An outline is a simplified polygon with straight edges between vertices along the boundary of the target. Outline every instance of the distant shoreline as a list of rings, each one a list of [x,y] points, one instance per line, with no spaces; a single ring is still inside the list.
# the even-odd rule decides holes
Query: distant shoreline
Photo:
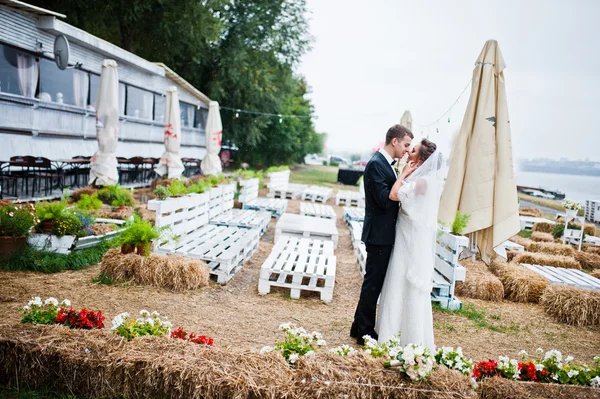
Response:
[[[522,167],[518,169],[517,174],[520,172],[528,172],[550,174],[572,175],[575,176],[589,176],[600,177],[600,170],[588,169],[583,170],[563,169],[554,169],[547,166],[539,167],[535,167],[529,166],[524,168]]]

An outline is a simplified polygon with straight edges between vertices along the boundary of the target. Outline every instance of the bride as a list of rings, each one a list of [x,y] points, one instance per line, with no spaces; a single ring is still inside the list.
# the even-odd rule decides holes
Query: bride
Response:
[[[430,296],[432,285],[437,227],[437,215],[443,180],[440,169],[443,165],[443,159],[434,142],[424,139],[411,150],[405,170],[415,169],[403,182],[400,178],[391,189],[390,199],[399,200],[401,206],[396,228],[395,244],[385,278],[380,300],[380,308],[378,313],[377,328],[379,342],[384,342],[400,334],[401,345],[406,345],[410,343],[423,345],[434,352],[433,322]]]

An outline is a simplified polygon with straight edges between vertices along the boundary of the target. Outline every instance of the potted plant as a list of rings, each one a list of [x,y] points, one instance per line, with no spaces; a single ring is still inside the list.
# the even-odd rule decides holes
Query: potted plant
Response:
[[[562,204],[566,211],[567,216],[570,217],[576,217],[578,212],[581,208],[580,204],[574,201],[567,199]]]
[[[171,197],[171,193],[165,186],[159,185],[153,190],[153,192],[157,199],[161,200],[165,200],[167,198]]]
[[[151,223],[140,218],[139,216],[135,215],[133,220],[127,223],[125,228],[120,237],[121,251],[124,254],[135,252],[139,255],[146,256],[150,253],[152,246],[152,241],[158,239],[165,228],[160,228],[154,227]]]
[[[23,206],[9,205],[0,207],[0,257],[9,257],[14,253],[22,249],[27,241],[27,237],[32,227],[38,223],[38,220],[35,213],[35,209],[31,203]]]
[[[114,207],[118,207],[120,210],[124,210],[128,206],[133,206],[134,204],[133,198],[130,190],[124,189],[117,184],[113,186],[106,186],[101,189],[97,192],[97,196],[103,203]]]
[[[455,235],[456,236],[461,236],[463,231],[467,226],[470,220],[471,215],[469,214],[464,214],[459,211],[457,211],[453,222],[451,228],[451,234]]]
[[[188,189],[185,185],[183,181],[179,180],[173,180],[168,187],[168,191],[175,197],[177,197],[185,195],[188,193]]]
[[[91,195],[85,194],[81,194],[80,200],[76,202],[76,209],[86,211],[93,210],[97,210],[102,208],[102,201],[98,199],[96,194]]]
[[[43,203],[37,206],[36,211],[36,215],[39,220],[38,230],[43,233],[52,234],[55,228],[55,224],[61,217],[65,211],[67,206],[66,202],[62,201],[60,202]]]

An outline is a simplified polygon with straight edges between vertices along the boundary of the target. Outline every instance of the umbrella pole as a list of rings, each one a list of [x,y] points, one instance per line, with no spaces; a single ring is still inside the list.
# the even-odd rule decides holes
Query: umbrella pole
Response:
[[[476,261],[477,243],[477,231],[471,234],[471,245],[472,261],[474,262]]]

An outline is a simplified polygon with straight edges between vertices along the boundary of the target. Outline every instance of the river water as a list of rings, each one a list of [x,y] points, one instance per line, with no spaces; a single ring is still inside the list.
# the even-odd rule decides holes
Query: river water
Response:
[[[566,198],[574,200],[585,206],[585,200],[600,200],[600,176],[573,175],[531,172],[516,172],[516,178],[517,184],[526,186],[546,189],[554,191],[560,191],[566,194]]]

